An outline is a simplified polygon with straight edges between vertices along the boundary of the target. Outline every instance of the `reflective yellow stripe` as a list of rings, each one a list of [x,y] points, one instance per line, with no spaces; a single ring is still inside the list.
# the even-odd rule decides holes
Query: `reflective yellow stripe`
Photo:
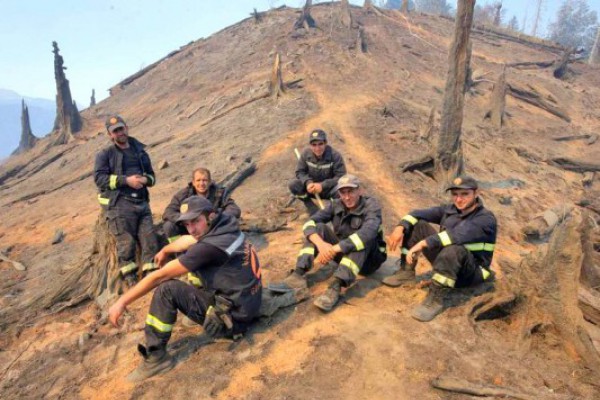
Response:
[[[449,236],[447,231],[443,231],[438,234],[439,237],[443,246],[447,246],[452,244],[452,242]]]
[[[300,199],[304,199],[308,198],[308,195],[295,195],[296,198]]]
[[[357,251],[365,250],[364,249],[365,247],[363,242],[360,238],[356,232],[348,237],[352,242],[355,246]]]
[[[202,287],[203,286],[202,281],[196,274],[190,272],[187,276],[188,277],[188,281],[194,286],[198,287]]]
[[[436,273],[432,276],[432,280],[436,281],[437,282],[441,285],[447,287],[454,287],[456,282],[452,279],[444,276],[438,273]]]
[[[118,176],[116,175],[110,175],[109,182],[109,189],[113,190],[117,188],[117,182]]]
[[[129,263],[120,268],[120,271],[123,276],[137,269],[137,265],[133,262]]]
[[[386,247],[379,247],[379,251],[383,253],[386,253]]]
[[[343,257],[340,262],[340,266],[341,265],[348,267],[355,276],[358,276],[360,269],[352,260],[346,257]]]
[[[486,269],[480,266],[482,274],[484,280],[486,280],[491,276],[491,272]]]
[[[464,244],[465,248],[470,251],[484,251],[493,252],[495,248],[495,244],[491,243],[467,243],[469,244]]]
[[[151,180],[150,185],[150,186],[154,185],[155,181],[155,180],[154,176],[149,174],[145,174],[144,177],[145,175],[150,182]]]
[[[316,222],[312,220],[308,220],[303,226],[303,231],[310,227],[315,227],[316,229]]]
[[[172,331],[174,325],[170,324],[164,323],[154,316],[150,314],[148,314],[146,320],[146,325],[152,326],[154,328],[160,332],[167,333]]]
[[[403,247],[401,250],[401,253],[406,255],[407,253],[408,255],[409,249]]]
[[[102,205],[109,205],[110,201],[110,199],[102,197],[99,193],[97,197],[99,202]]]
[[[404,215],[406,216],[402,217],[402,220],[404,220],[408,222],[412,225],[415,225],[418,221],[418,219],[410,215]]]
[[[167,238],[168,242],[171,243],[175,241],[181,237],[181,235],[178,235],[174,236]]]
[[[315,251],[314,247],[304,247],[306,248],[302,248],[299,253],[298,256],[306,255],[310,255],[314,256],[315,255]]]
[[[383,233],[383,228],[381,224],[378,229],[378,233]]]
[[[158,266],[152,262],[150,263],[145,263],[142,268],[142,271],[149,271],[158,269]]]

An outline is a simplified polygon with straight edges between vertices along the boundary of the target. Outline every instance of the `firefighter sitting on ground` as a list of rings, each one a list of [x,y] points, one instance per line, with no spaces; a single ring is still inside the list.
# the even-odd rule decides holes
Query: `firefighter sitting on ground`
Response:
[[[147,188],[155,185],[155,178],[149,155],[145,152],[143,143],[128,135],[128,127],[123,119],[118,114],[108,118],[105,125],[112,144],[99,152],[95,157],[94,179],[99,191],[98,200],[105,210],[110,232],[115,237],[120,275],[130,287],[137,282],[137,271],[138,267],[135,262],[136,248],[136,243],[139,242],[141,249],[142,270],[144,275],[156,269],[153,258],[159,247],[153,224],[152,215],[149,204],[149,193]]]
[[[223,214],[230,215],[239,219],[241,215],[241,210],[234,201],[228,195],[227,188],[217,185],[211,178],[211,172],[205,168],[197,168],[192,171],[192,179],[185,188],[178,191],[173,197],[163,213],[163,229],[170,244],[181,235],[187,234],[185,227],[176,222],[180,215],[180,207],[184,200],[194,195],[202,196],[208,199],[212,203],[215,210],[222,210]]]
[[[432,282],[427,296],[423,302],[413,310],[412,317],[420,321],[427,322],[433,319],[444,310],[444,301],[454,288],[476,285],[493,278],[493,274],[490,269],[496,240],[497,226],[494,214],[484,207],[480,198],[477,181],[470,176],[462,176],[455,179],[447,190],[451,192],[452,204],[412,211],[402,218],[401,222],[387,239],[391,252],[401,245],[400,271],[384,279],[382,283],[394,287],[415,282],[415,270],[418,254],[422,252],[433,267]],[[429,223],[438,224],[440,228],[439,234]]]
[[[318,211],[318,207],[311,201],[318,195],[323,199],[331,199],[335,194],[335,187],[339,178],[346,173],[346,169],[342,155],[327,144],[327,137],[325,132],[320,129],[315,129],[309,135],[309,146],[299,154],[295,173],[296,179],[291,180],[289,184],[289,189],[294,196],[302,201],[311,215]]]
[[[204,197],[192,196],[182,203],[178,221],[184,223],[195,244],[190,246],[188,234],[166,246],[157,253],[155,260],[158,265],[162,265],[170,254],[187,250],[183,256],[171,261],[155,272],[147,276],[118,300],[109,310],[109,321],[116,326],[126,307],[155,288],[145,326],[146,346],[137,345],[143,360],[138,368],[129,376],[130,380],[137,381],[171,369],[176,362],[166,349],[179,310],[190,319],[203,326],[206,333],[214,337],[225,335],[234,338],[245,332],[251,323],[258,315],[261,304],[261,272],[256,252],[240,230],[237,219],[221,213],[214,213],[212,204]],[[176,279],[174,279],[189,272],[195,272],[201,276],[204,286],[200,289]]]
[[[340,178],[335,188],[340,198],[333,199],[326,208],[315,213],[303,226],[304,244],[298,256],[295,270],[284,281],[268,286],[271,291],[301,290],[307,287],[306,273],[312,268],[315,260],[321,264],[326,264],[331,261],[338,263],[333,279],[327,290],[315,300],[314,305],[324,311],[330,311],[338,301],[342,287],[348,287],[353,284],[359,274],[368,275],[376,271],[387,258],[386,249],[381,227],[382,223],[381,208],[376,199],[363,195],[358,178],[349,174]],[[332,222],[333,231],[326,223]]]

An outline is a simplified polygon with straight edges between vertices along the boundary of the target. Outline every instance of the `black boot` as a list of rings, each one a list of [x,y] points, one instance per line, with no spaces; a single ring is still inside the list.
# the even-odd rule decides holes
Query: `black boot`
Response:
[[[325,292],[316,299],[313,304],[320,309],[325,312],[331,311],[338,301],[340,296],[341,290],[341,283],[337,278],[334,281]]]
[[[302,291],[308,288],[308,286],[304,271],[297,269],[291,273],[282,281],[278,283],[271,283],[268,285],[268,289],[273,292],[278,293],[283,293],[294,290],[295,291]]]
[[[415,271],[416,263],[409,265],[407,263],[404,254],[399,263],[399,270],[392,275],[386,277],[381,281],[384,285],[392,287],[398,287],[403,285],[412,284],[416,283],[416,275]]]
[[[143,359],[142,363],[126,378],[132,382],[138,382],[158,374],[166,372],[173,368],[176,363],[174,358],[167,352],[165,348],[154,348],[152,347],[148,348],[138,343],[138,352],[142,355]]]
[[[428,295],[420,305],[413,309],[412,313],[412,317],[417,320],[423,322],[428,322],[434,319],[438,315],[444,311],[444,299],[452,288],[443,287],[435,283],[432,283],[429,288]]]

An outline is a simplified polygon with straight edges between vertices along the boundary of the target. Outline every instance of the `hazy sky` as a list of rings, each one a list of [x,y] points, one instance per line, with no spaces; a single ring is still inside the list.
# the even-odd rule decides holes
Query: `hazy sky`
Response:
[[[304,0],[98,0],[0,0],[0,88],[13,90],[24,96],[53,99],[55,95],[53,68],[52,41],[57,40],[67,68],[66,75],[70,82],[72,94],[80,109],[88,107],[92,88],[96,88],[96,97],[98,101],[106,97],[111,86],[190,41],[205,37],[247,17],[255,6],[261,12],[272,6],[286,5],[296,7],[303,4]],[[536,0],[503,0],[507,18],[517,15],[520,26],[527,12],[529,31],[535,10]],[[542,29],[553,19],[562,0],[544,0]],[[600,0],[588,0],[588,4],[600,14]],[[355,4],[362,4],[365,0],[350,0]],[[484,4],[493,0],[478,0],[478,4]]]

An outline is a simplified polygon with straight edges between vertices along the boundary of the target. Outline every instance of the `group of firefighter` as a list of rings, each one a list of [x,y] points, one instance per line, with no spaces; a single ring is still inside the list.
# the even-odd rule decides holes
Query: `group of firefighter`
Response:
[[[171,369],[176,362],[166,349],[179,311],[192,322],[203,326],[205,332],[212,337],[240,338],[259,315],[264,298],[288,298],[292,303],[309,297],[307,274],[316,264],[333,266],[334,270],[327,289],[315,299],[314,305],[324,312],[331,311],[338,302],[342,292],[354,284],[359,275],[367,276],[377,271],[387,258],[387,251],[401,250],[396,273],[382,279],[384,285],[395,287],[417,283],[415,271],[419,254],[423,254],[433,268],[427,296],[412,312],[412,317],[423,322],[431,321],[446,308],[455,288],[474,286],[493,281],[494,275],[490,268],[496,240],[497,226],[495,217],[481,202],[477,180],[467,176],[456,177],[447,188],[451,200],[448,204],[411,211],[401,219],[390,235],[384,237],[381,206],[377,200],[366,193],[359,178],[347,172],[342,155],[328,144],[327,133],[318,128],[309,133],[308,146],[301,152],[295,151],[298,159],[294,179],[289,182],[290,193],[307,207],[308,218],[302,228],[304,239],[294,268],[282,282],[271,283],[263,291],[260,265],[254,247],[239,227],[241,211],[226,188],[216,185],[206,167],[193,170],[189,184],[175,194],[163,214],[163,231],[169,243],[160,249],[150,210],[148,190],[156,181],[151,162],[143,144],[129,135],[127,124],[122,117],[115,115],[107,118],[106,125],[111,144],[96,155],[94,178],[99,191],[98,200],[104,209],[110,233],[115,237],[121,278],[128,289],[109,309],[109,319],[116,327],[127,306],[155,288],[145,326],[146,345],[137,345],[144,359],[128,379],[138,381]],[[136,261],[136,248],[139,243],[141,272]]]

